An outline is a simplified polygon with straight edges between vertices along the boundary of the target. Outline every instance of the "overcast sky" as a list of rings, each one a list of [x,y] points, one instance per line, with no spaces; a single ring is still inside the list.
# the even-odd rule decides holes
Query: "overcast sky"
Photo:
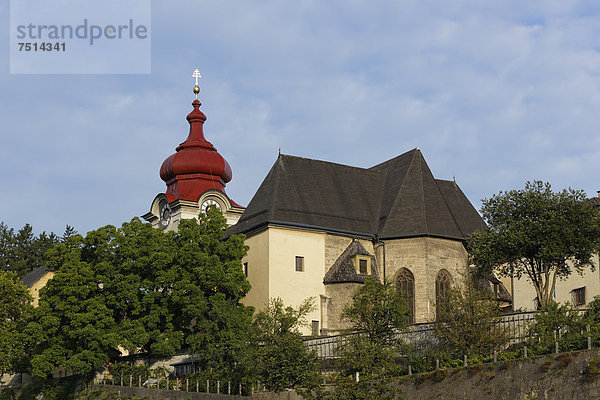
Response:
[[[17,229],[29,222],[35,230],[61,233],[67,223],[83,233],[107,224],[117,225],[147,212],[155,195],[166,189],[158,174],[161,163],[188,135],[186,116],[191,110],[194,68],[202,72],[200,100],[207,119],[204,133],[233,167],[233,180],[226,186],[229,197],[246,206],[277,157],[278,152],[368,168],[419,146],[436,179],[455,179],[478,210],[482,199],[504,190],[523,187],[526,180],[547,180],[557,189],[572,186],[594,197],[600,186],[600,1],[379,1],[152,1],[152,73],[148,75],[10,75],[8,31],[0,42],[2,69],[0,76],[0,220]],[[0,24],[9,24],[8,1],[0,4]]]

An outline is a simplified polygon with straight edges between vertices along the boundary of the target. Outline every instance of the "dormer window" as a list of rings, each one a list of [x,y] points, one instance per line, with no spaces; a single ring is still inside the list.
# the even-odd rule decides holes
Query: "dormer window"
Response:
[[[354,260],[355,268],[357,274],[364,275],[370,275],[371,273],[371,260],[369,256],[360,255],[356,255]]]

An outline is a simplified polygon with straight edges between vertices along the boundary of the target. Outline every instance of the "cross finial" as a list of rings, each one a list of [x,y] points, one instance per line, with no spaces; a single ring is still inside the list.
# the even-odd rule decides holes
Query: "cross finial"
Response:
[[[198,79],[201,78],[201,75],[198,69],[194,69],[196,70],[194,71],[192,77],[195,78],[195,86],[193,91],[194,91],[196,97],[196,101],[198,98],[199,88],[198,83]]]

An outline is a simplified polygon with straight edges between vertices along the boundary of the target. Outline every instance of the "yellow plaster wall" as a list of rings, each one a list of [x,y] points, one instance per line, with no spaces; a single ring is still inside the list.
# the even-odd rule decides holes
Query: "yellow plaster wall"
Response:
[[[38,306],[39,298],[39,292],[47,283],[50,280],[54,277],[54,271],[48,271],[35,283],[29,289],[30,293],[33,298],[32,306],[36,307]]]
[[[266,308],[270,296],[269,289],[269,230],[264,230],[246,238],[245,244],[249,246],[248,254],[242,259],[242,263],[248,262],[248,280],[253,287],[242,302],[246,305],[253,306],[257,309],[262,309]]]
[[[567,303],[571,304],[571,291],[578,288],[586,287],[586,304],[581,307],[586,307],[592,301],[594,297],[600,295],[600,272],[598,255],[593,255],[594,272],[589,268],[585,268],[582,275],[573,270],[572,274],[566,279],[562,280],[557,278],[555,295],[554,300],[559,303]],[[521,279],[506,277],[499,277],[499,278],[513,297],[513,310],[521,309],[531,311],[536,310],[536,306],[535,299],[537,295],[535,290],[528,277],[522,275]]]
[[[273,298],[280,297],[285,305],[298,306],[306,298],[313,297],[315,310],[308,315],[307,319],[309,323],[313,320],[320,321],[321,317],[320,304],[320,295],[325,293],[323,284],[325,256],[325,234],[320,232],[308,231],[275,227],[268,228],[269,237],[268,241],[270,270],[269,275],[269,297]],[[295,256],[304,256],[304,272],[295,271]],[[303,334],[311,334],[310,326],[303,329]]]

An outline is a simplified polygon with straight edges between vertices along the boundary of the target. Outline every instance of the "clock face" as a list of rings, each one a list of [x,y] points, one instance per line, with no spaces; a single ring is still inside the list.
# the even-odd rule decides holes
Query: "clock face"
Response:
[[[206,214],[207,209],[211,206],[215,206],[217,209],[221,211],[221,207],[219,203],[216,201],[211,199],[207,199],[209,200],[204,201],[201,206],[201,212],[205,214]]]
[[[164,204],[163,204],[160,210],[160,216],[159,214],[160,220],[160,225],[162,228],[166,228],[169,224],[171,219],[171,214],[172,214],[170,206],[166,203]]]

